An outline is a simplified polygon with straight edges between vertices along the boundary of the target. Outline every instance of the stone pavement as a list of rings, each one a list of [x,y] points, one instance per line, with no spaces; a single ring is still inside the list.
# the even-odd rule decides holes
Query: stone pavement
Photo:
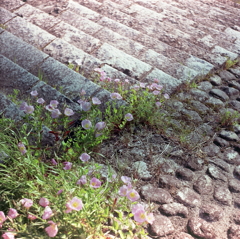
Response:
[[[197,152],[203,155],[186,154],[185,148],[167,151],[167,154],[162,154],[166,142],[159,140],[158,148],[150,163],[146,154],[150,149],[135,145],[133,153],[133,167],[145,184],[140,190],[142,199],[153,202],[157,208],[155,212],[156,221],[148,228],[150,238],[188,239],[192,238],[215,239],[240,239],[240,166],[239,125],[224,125],[219,120],[226,110],[234,114],[240,111],[240,66],[224,71],[225,64],[240,57],[240,6],[229,1],[205,0],[197,0],[193,2],[189,0],[78,0],[73,1],[1,0],[0,8],[0,109],[6,116],[18,119],[22,114],[6,95],[16,89],[20,90],[20,98],[24,99],[33,90],[37,90],[40,96],[47,100],[58,99],[62,104],[67,103],[73,110],[80,110],[76,100],[83,88],[89,97],[96,96],[105,102],[110,99],[109,92],[91,81],[94,68],[102,68],[110,78],[128,79],[132,82],[152,82],[156,77],[164,87],[166,92],[173,95],[172,107],[178,113],[173,116],[177,122],[183,115],[196,129],[187,140],[202,146]],[[200,79],[206,79],[187,92],[179,91],[184,83]],[[156,173],[155,169],[161,167],[161,173],[157,185],[150,182]],[[80,74],[67,67],[70,62],[80,66]],[[154,135],[151,140],[155,146],[160,136]],[[172,138],[175,130],[169,129],[168,136]],[[217,132],[216,122],[222,125]]]

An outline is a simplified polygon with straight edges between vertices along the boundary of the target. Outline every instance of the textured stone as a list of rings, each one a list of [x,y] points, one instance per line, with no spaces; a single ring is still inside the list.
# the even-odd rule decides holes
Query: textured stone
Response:
[[[240,178],[240,165],[239,165],[235,167],[234,170],[234,174],[239,180]]]
[[[216,106],[219,107],[223,107],[224,105],[224,103],[219,99],[213,98],[215,97],[210,97],[209,99],[205,101],[206,104],[212,106],[212,107]]]
[[[9,21],[11,19],[16,16],[16,15],[1,7],[0,8],[0,24],[3,24],[4,26],[4,23]]]
[[[239,95],[239,90],[236,89],[232,87],[221,87],[221,90],[225,92],[229,97],[232,101],[233,100],[236,99]]]
[[[198,89],[202,90],[206,92],[211,90],[213,86],[212,85],[209,81],[203,81],[199,83],[198,88]]]
[[[209,110],[209,108],[207,107],[202,103],[201,102],[192,100],[191,103],[193,107],[193,109],[201,114],[206,114]]]
[[[207,170],[209,174],[212,178],[220,180],[226,182],[227,180],[227,178],[222,172],[219,168],[214,165],[209,165],[208,170]]]
[[[193,186],[194,190],[196,190],[199,194],[203,195],[207,194],[211,194],[213,190],[213,185],[212,180],[209,176],[205,175],[203,175],[199,177],[195,182]]]
[[[231,192],[238,193],[240,192],[240,181],[235,179],[230,179],[229,182],[229,189]]]
[[[239,239],[240,237],[240,226],[234,225],[233,225],[229,228],[228,233],[228,238],[231,239]]]
[[[185,188],[178,191],[177,190],[176,196],[176,200],[182,203],[186,206],[193,207],[200,206],[201,204],[201,197],[199,195],[189,188]]]
[[[238,111],[239,113],[240,111],[240,102],[236,100],[233,100],[229,102],[229,106]]]
[[[226,162],[231,164],[240,165],[240,156],[238,152],[230,148],[224,152],[224,156],[223,158]]]
[[[229,164],[228,164],[224,161],[221,159],[213,157],[214,158],[209,159],[208,161],[213,164],[217,166],[224,171],[230,173],[230,168]]]
[[[224,81],[231,82],[234,80],[236,80],[236,78],[233,74],[226,70],[222,71],[219,73],[219,75]]]
[[[193,97],[194,99],[200,101],[200,102],[205,101],[208,99],[209,99],[209,95],[205,92],[201,90],[197,89],[192,89],[191,88],[190,93]]]
[[[193,235],[199,237],[199,238],[210,239],[217,239],[214,229],[214,227],[210,224],[204,221],[203,219],[199,218],[191,218],[188,223],[188,226]]]
[[[240,210],[236,210],[234,214],[233,213],[233,218],[236,224],[240,224]]]
[[[215,75],[211,77],[210,76],[210,81],[214,86],[218,86],[222,84],[222,81],[221,77],[217,76],[219,75]]]
[[[194,175],[194,173],[190,170],[186,168],[178,168],[176,172],[176,176],[180,178],[181,179],[188,181],[191,181],[193,179]]]
[[[188,211],[187,207],[186,207],[181,204],[174,202],[173,203],[167,204],[162,205],[160,208],[159,208],[162,213],[169,216],[178,216],[176,215],[186,217],[188,216]]]
[[[179,233],[179,234],[174,237],[174,239],[194,239],[192,236],[186,233],[182,232]]]
[[[175,229],[174,228],[172,222],[167,217],[160,215],[155,215],[155,219],[152,225],[150,225],[150,229],[151,233],[149,234],[152,234],[156,236],[160,236],[160,237],[168,235],[173,233]]]
[[[206,146],[203,148],[203,152],[204,152],[208,155],[206,156],[212,157],[218,155],[220,152],[220,148],[217,146],[213,144],[209,144],[211,145]]]
[[[229,86],[233,87],[239,90],[240,90],[240,83],[234,80],[233,80],[229,82]]]
[[[159,182],[159,186],[161,187],[170,189],[171,188],[177,188],[181,187],[182,183],[181,181],[177,179],[173,176],[169,175],[164,175],[160,177]]]
[[[210,92],[211,95],[215,97],[220,99],[221,100],[225,102],[229,100],[229,98],[227,94],[223,91],[219,89],[212,89]]]
[[[200,217],[205,220],[208,221],[212,222],[213,221],[219,221],[223,216],[224,215],[223,212],[222,208],[216,205],[212,204],[203,204],[205,205],[201,206],[200,211]]]
[[[216,137],[213,142],[218,146],[223,147],[227,147],[231,144],[229,142],[219,137]]]
[[[196,111],[189,110],[183,109],[181,110],[181,114],[183,114],[186,118],[187,116],[188,120],[193,121],[197,123],[203,122],[202,121],[202,119]]]
[[[138,174],[141,179],[146,180],[150,180],[152,176],[149,171],[146,163],[142,161],[136,161],[138,162],[134,162],[133,165],[133,170],[135,170]]]
[[[239,138],[237,134],[231,131],[222,130],[219,135],[223,138],[230,141],[239,141]]]
[[[204,166],[204,160],[200,158],[194,157],[192,158],[190,158],[187,162],[186,161],[184,166],[191,169],[191,170],[196,171],[202,170]]]
[[[216,187],[214,191],[214,198],[218,201],[225,205],[226,205],[230,206],[232,202],[232,196],[229,190],[225,187]]]
[[[152,201],[161,204],[170,203],[174,200],[173,199],[168,191],[165,190],[160,188],[157,188],[149,184],[148,185],[144,185],[141,189],[141,193],[145,199],[145,200],[150,201]]]

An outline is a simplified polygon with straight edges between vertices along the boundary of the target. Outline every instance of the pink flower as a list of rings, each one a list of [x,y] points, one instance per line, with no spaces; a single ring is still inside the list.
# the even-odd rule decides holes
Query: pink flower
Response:
[[[165,99],[169,99],[170,97],[167,93],[163,95]]]
[[[82,103],[80,104],[82,108],[82,110],[86,112],[90,110],[91,108],[91,103],[90,102],[82,101],[84,102],[80,102]]]
[[[66,166],[63,167],[64,170],[70,170],[72,167],[72,163],[70,162],[66,162],[62,163]]]
[[[81,96],[82,94],[82,96],[86,94],[86,91],[82,89],[80,93]]]
[[[74,115],[74,113],[72,109],[68,108],[67,107],[64,111],[64,113],[66,116],[70,116]]]
[[[58,191],[57,194],[58,195],[60,195],[63,191],[63,189],[62,189]]]
[[[30,214],[28,214],[28,219],[33,220],[37,219],[38,218],[34,215]]]
[[[82,121],[81,124],[84,129],[90,129],[92,126],[92,124],[90,120],[85,119],[85,120]]]
[[[105,128],[106,127],[106,123],[104,122],[98,122],[97,124],[96,122],[95,129],[97,130],[101,130]]]
[[[159,107],[163,104],[162,103],[158,101],[158,102],[155,103],[156,106]]]
[[[22,155],[24,155],[27,151],[25,145],[21,142],[19,142],[18,145],[18,147]]]
[[[14,239],[15,237],[15,233],[10,232],[6,232],[2,235],[3,239]]]
[[[38,100],[37,98],[37,103],[41,104],[45,103],[45,100],[43,98],[39,98]]]
[[[0,229],[2,225],[6,219],[5,215],[3,211],[0,211]]]
[[[144,206],[142,204],[138,203],[139,204],[135,204],[133,205],[131,210],[134,215],[138,210],[144,210]]]
[[[48,206],[46,206],[43,213],[42,219],[45,219],[43,220],[48,219],[53,216],[53,213],[50,207]]]
[[[27,102],[22,102],[19,108],[21,110],[25,111],[26,107],[28,106]]]
[[[68,204],[66,204],[67,210],[64,212],[68,213],[72,211],[73,210],[78,211],[82,209],[83,205],[82,200],[77,197],[74,197],[73,199],[66,203]]]
[[[139,90],[140,86],[138,85],[133,85],[135,86],[130,87],[135,90]]]
[[[160,81],[160,80],[155,78],[154,81],[155,83],[159,83]]]
[[[34,111],[34,107],[32,106],[26,106],[25,110],[23,111],[27,114],[32,114]]]
[[[81,185],[82,184],[83,185],[87,183],[87,180],[86,175],[82,175],[80,179],[77,181],[77,185]]]
[[[126,185],[122,185],[124,186],[120,187],[119,192],[118,190],[119,195],[124,197],[125,196],[127,195],[127,192],[132,188]]]
[[[51,163],[55,166],[57,165],[57,163],[55,159],[53,159],[55,158],[51,159]]]
[[[23,206],[24,207],[28,209],[33,205],[33,201],[31,199],[23,198],[25,199],[21,199],[20,202]]]
[[[30,94],[35,97],[39,94],[38,93],[35,89],[35,91],[31,91]]]
[[[131,183],[131,178],[126,176],[121,176],[121,180],[126,184]]]
[[[146,220],[148,223],[152,224],[155,219],[153,215],[153,213],[150,213],[146,215]]]
[[[155,95],[159,95],[160,93],[160,91],[156,90],[155,89],[152,93]]]
[[[50,106],[53,108],[57,108],[57,107],[59,103],[57,100],[51,100],[50,102]]]
[[[128,199],[132,201],[137,201],[140,197],[137,191],[133,189],[132,189],[128,191],[126,196],[127,196]]]
[[[146,87],[146,83],[142,83],[142,81],[139,85],[141,88],[145,88]]]
[[[131,113],[127,113],[125,116],[125,119],[128,121],[132,121],[133,119],[133,117]]]
[[[50,105],[46,105],[45,108],[47,110],[51,112],[54,108]]]
[[[134,214],[134,220],[137,222],[142,223],[146,221],[146,214],[144,210],[142,209],[137,210]]]
[[[16,209],[10,208],[7,216],[10,218],[14,219],[15,218],[19,215]]]
[[[111,99],[115,99],[114,100],[116,99],[121,100],[122,98],[122,96],[118,93],[111,93],[110,95]]]
[[[40,197],[39,204],[40,206],[45,207],[49,205],[50,203],[48,199],[43,197],[41,199]]]
[[[92,103],[95,105],[100,105],[102,102],[98,99],[100,98],[94,97],[92,99]]]
[[[94,177],[93,177],[90,182],[90,186],[94,188],[99,188],[101,185],[101,181]]]
[[[58,229],[57,224],[52,221],[48,221],[48,223],[51,225],[46,228],[45,229],[45,230],[49,237],[55,237],[57,235],[58,231]]]
[[[157,90],[161,91],[163,88],[163,86],[161,85],[157,85],[155,86],[156,90]]]
[[[54,118],[58,118],[61,114],[62,113],[58,110],[60,109],[53,109],[51,112],[51,117]]]
[[[129,83],[130,83],[128,79],[125,79],[124,82],[128,84]]]
[[[84,154],[80,154],[82,155],[79,157],[81,161],[86,162],[90,159],[90,155],[86,153],[82,153]]]
[[[120,81],[120,79],[115,79],[114,82],[119,83]]]

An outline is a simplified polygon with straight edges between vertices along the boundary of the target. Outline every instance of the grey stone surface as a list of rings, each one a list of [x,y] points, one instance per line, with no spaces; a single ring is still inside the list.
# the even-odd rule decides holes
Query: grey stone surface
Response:
[[[214,165],[210,164],[208,168],[208,172],[211,177],[215,179],[221,180],[221,181],[225,182],[227,181],[227,177],[223,174],[222,170],[221,170],[217,167]]]
[[[186,206],[191,207],[199,207],[201,204],[201,197],[195,192],[189,188],[183,188],[185,189],[178,190],[176,194],[176,200],[181,203],[182,203]]]
[[[239,141],[239,138],[237,134],[231,131],[222,130],[219,135],[223,138],[230,141]]]
[[[178,168],[176,172],[176,176],[181,179],[183,180],[190,181],[193,179],[194,175],[194,174],[190,169],[184,168]]]
[[[231,100],[232,100],[236,99],[239,95],[239,90],[236,89],[232,87],[221,87],[222,90],[228,95]]]
[[[136,171],[140,178],[144,180],[149,180],[153,177],[152,176],[149,171],[146,163],[142,161],[137,161],[133,163],[133,170]]]
[[[195,190],[200,194],[211,194],[213,191],[213,182],[211,178],[207,175],[203,175],[199,177],[195,182],[193,186],[194,190]]]
[[[198,89],[205,91],[205,92],[210,90],[214,87],[213,86],[209,81],[203,81],[199,83]]]
[[[226,70],[225,71],[221,71],[219,74],[219,75],[224,81],[231,82],[234,80],[236,80],[236,78],[233,74]]]
[[[170,216],[175,216],[179,215],[177,216],[187,217],[188,215],[188,211],[187,207],[186,207],[181,204],[174,202],[169,204],[164,204],[160,207],[160,211],[164,214]]]
[[[220,206],[212,204],[204,204],[206,205],[202,205],[200,209],[200,217],[205,220],[208,221],[212,222],[215,221],[219,221],[224,215],[222,208]]]
[[[215,97],[220,99],[221,100],[225,102],[228,100],[229,100],[229,99],[228,95],[224,92],[218,89],[212,89],[210,92],[211,95]]]
[[[210,76],[210,81],[214,86],[218,86],[222,84],[222,80],[220,76],[216,75],[215,75],[211,77]]]
[[[14,14],[2,7],[0,7],[0,24],[3,24],[4,26],[4,23],[9,21],[11,19],[17,15]]]
[[[225,187],[221,186],[222,187],[216,187],[214,191],[214,198],[218,201],[225,205],[226,205],[230,206],[232,202],[232,196],[229,190]]]

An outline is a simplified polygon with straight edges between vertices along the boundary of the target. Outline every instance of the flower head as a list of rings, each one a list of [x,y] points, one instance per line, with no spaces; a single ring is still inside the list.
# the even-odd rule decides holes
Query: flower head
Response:
[[[0,211],[0,229],[3,223],[6,219],[5,215],[3,211]]]
[[[63,189],[60,189],[57,193],[57,195],[60,195],[63,191]]]
[[[65,162],[63,163],[64,165],[63,169],[66,170],[70,170],[72,167],[72,163],[70,162]]]
[[[53,108],[57,108],[57,107],[59,103],[57,100],[51,100],[50,102],[50,106]]]
[[[128,121],[132,121],[133,119],[133,115],[131,113],[127,113],[125,116],[125,119]]]
[[[90,182],[90,186],[94,188],[99,188],[101,185],[101,181],[94,177],[93,177]]]
[[[137,201],[140,197],[140,196],[136,190],[132,189],[130,190],[128,190],[127,195],[126,195],[129,200],[133,201]]]
[[[37,103],[42,104],[46,103],[44,102],[46,101],[42,98],[38,98],[40,99],[37,99]]]
[[[67,209],[65,212],[68,213],[72,211],[73,210],[78,211],[82,209],[83,205],[82,200],[77,197],[72,198],[70,201],[68,201],[66,205]]]
[[[38,93],[35,89],[34,91],[31,91],[30,94],[35,97],[39,94]]]
[[[3,239],[14,239],[15,237],[15,233],[11,232],[5,232],[2,236]]]
[[[53,216],[53,213],[50,207],[48,206],[46,206],[44,210],[44,212],[42,218],[42,219],[46,220],[44,219],[48,219]]]
[[[159,107],[163,104],[162,103],[158,101],[158,102],[155,103],[156,106]]]
[[[18,147],[22,155],[24,155],[27,151],[25,145],[21,142],[19,142],[18,145]]]
[[[94,97],[92,99],[92,103],[95,105],[100,105],[102,102],[98,99],[100,98]]]
[[[98,122],[97,124],[96,122],[95,129],[97,130],[101,130],[105,128],[106,127],[106,123],[104,122]]]
[[[144,210],[144,206],[142,204],[138,203],[133,205],[131,210],[134,215],[138,210]]]
[[[28,106],[27,102],[22,102],[19,108],[21,110],[25,111],[26,107]]]
[[[57,165],[57,163],[55,159],[53,159],[55,158],[51,159],[51,163],[55,166]]]
[[[90,120],[85,119],[85,120],[82,121],[81,124],[84,129],[90,129],[92,126],[92,124]]]
[[[81,105],[83,111],[87,112],[88,111],[91,109],[91,103],[90,102],[82,101],[80,105]]]
[[[16,209],[10,208],[7,216],[10,218],[14,219],[15,218],[19,215]]]
[[[144,210],[142,209],[137,210],[134,214],[134,220],[137,222],[142,223],[146,221],[146,214]]]
[[[160,93],[160,91],[156,90],[155,89],[152,93],[152,94],[157,95],[161,94]]]
[[[81,161],[86,162],[90,159],[90,155],[86,153],[82,153],[80,157],[79,157]]]
[[[111,99],[115,99],[114,100],[116,99],[121,100],[122,98],[122,96],[118,93],[111,93],[110,95]]]
[[[43,197],[41,199],[40,197],[39,204],[40,206],[45,207],[49,205],[50,203],[48,199]]]
[[[132,188],[126,185],[124,185],[121,187],[120,188],[118,192],[119,195],[125,197],[123,196],[127,196],[128,191]]]
[[[58,118],[61,114],[62,113],[58,110],[60,109],[53,109],[51,112],[51,117],[54,118]]]
[[[28,214],[28,219],[33,220],[37,219],[38,218],[34,215],[30,214]]]
[[[87,180],[86,175],[82,175],[80,179],[77,181],[77,185],[83,185],[87,183]]]
[[[34,107],[30,105],[26,106],[26,107],[24,111],[26,114],[32,114],[34,111]]]
[[[58,229],[57,224],[52,221],[48,221],[48,223],[51,225],[46,228],[45,229],[45,230],[49,237],[55,237],[57,235]]]
[[[126,184],[131,183],[131,178],[126,176],[121,176],[121,180]]]
[[[70,116],[74,115],[74,113],[72,109],[68,108],[67,107],[64,111],[64,113],[66,116]]]
[[[169,94],[166,93],[163,95],[165,99],[169,99],[170,98]]]
[[[20,202],[23,206],[24,207],[28,209],[33,205],[33,201],[31,199],[23,198],[25,199],[21,199]]]

